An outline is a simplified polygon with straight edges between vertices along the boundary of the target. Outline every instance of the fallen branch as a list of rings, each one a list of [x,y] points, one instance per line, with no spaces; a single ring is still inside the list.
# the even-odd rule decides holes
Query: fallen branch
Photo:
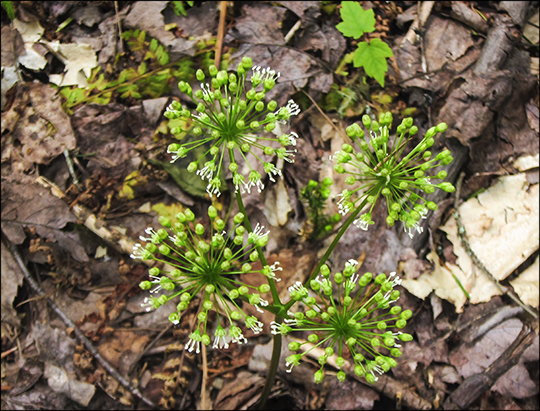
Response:
[[[536,323],[535,328],[531,329],[527,325],[523,325],[521,332],[511,345],[504,352],[499,358],[495,361],[482,373],[475,374],[468,377],[444,402],[443,409],[448,410],[470,409],[471,404],[479,398],[484,392],[492,387],[498,379],[517,363],[526,349],[531,346],[538,334],[538,323]]]
[[[32,277],[21,256],[15,244],[8,240],[7,236],[2,232],[2,240],[8,244],[12,254],[33,291],[41,297],[46,298],[48,303],[51,308],[62,320],[68,328],[72,328],[77,337],[83,344],[101,366],[116,380],[133,395],[137,397],[150,407],[156,408],[155,404],[147,398],[135,387],[121,375],[104,359],[91,342],[83,333],[60,309],[52,299],[45,297],[45,293]]]

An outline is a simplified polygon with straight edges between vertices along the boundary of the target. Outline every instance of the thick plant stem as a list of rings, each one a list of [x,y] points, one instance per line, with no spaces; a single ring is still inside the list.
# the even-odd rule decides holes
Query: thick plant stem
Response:
[[[265,384],[259,402],[258,409],[265,409],[266,403],[275,380],[281,354],[282,338],[281,334],[275,334],[273,340],[273,347],[272,356]],[[246,213],[241,194],[237,190],[236,195],[239,211],[244,214],[245,218],[244,223],[249,232],[253,232],[253,230]],[[269,277],[267,280],[271,290],[274,306],[283,307],[283,305],[280,300],[274,280]],[[256,246],[260,261],[263,267],[268,265],[260,246]],[[280,323],[284,320],[280,315],[276,315],[275,322]]]
[[[278,333],[273,338],[273,347],[271,360],[267,376],[265,383],[258,406],[258,410],[264,410],[266,407],[266,403],[274,383],[278,368],[281,355],[282,339],[282,335]],[[280,316],[276,316],[275,321],[280,324],[284,320]]]
[[[248,218],[243,202],[242,197],[239,191],[236,192],[236,197],[239,209],[240,212],[245,215],[244,223],[247,229],[250,234],[253,230]],[[278,306],[282,306],[277,290],[274,279],[267,278],[268,283],[270,287],[274,305]],[[263,267],[268,266],[266,259],[261,249],[258,245],[254,244],[258,253],[260,261]]]

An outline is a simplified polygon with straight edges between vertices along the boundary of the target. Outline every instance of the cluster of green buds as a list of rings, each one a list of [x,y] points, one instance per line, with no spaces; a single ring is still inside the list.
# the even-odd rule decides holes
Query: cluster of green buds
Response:
[[[167,152],[172,154],[172,162],[187,155],[190,150],[203,145],[208,147],[206,154],[188,165],[188,171],[195,172],[203,179],[208,179],[207,193],[211,196],[221,194],[221,181],[219,176],[224,166],[224,155],[228,153],[228,165],[236,191],[249,192],[255,186],[260,193],[264,187],[261,174],[253,168],[245,156],[250,153],[263,164],[263,168],[271,181],[275,181],[273,176],[281,176],[281,170],[272,163],[263,159],[262,155],[293,162],[295,150],[287,147],[295,146],[298,135],[294,132],[282,134],[280,124],[286,124],[290,117],[299,114],[300,108],[290,99],[285,107],[278,108],[276,101],[270,101],[266,106],[263,101],[267,92],[273,89],[280,74],[269,68],[252,67],[252,58],[244,57],[238,65],[236,74],[220,71],[213,65],[209,67],[210,83],[201,83],[200,89],[194,92],[189,84],[182,81],[178,84],[179,89],[189,97],[196,106],[196,113],[192,112],[175,101],[168,107],[164,115],[170,119],[184,119],[197,139],[185,144],[175,143],[169,145]],[[250,171],[245,175],[239,169],[237,160],[243,157]],[[196,73],[197,80],[204,82],[206,74],[200,68]],[[176,135],[188,130],[175,127],[170,131]],[[208,154],[212,158],[201,166],[198,162]],[[248,84],[246,77],[250,68],[252,73]],[[277,142],[278,148],[272,148],[270,142]],[[266,132],[271,134],[262,136]]]
[[[429,150],[435,142],[434,137],[448,128],[445,122],[427,130],[425,137],[409,153],[405,150],[408,142],[412,140],[418,131],[411,118],[405,118],[397,128],[397,133],[395,139],[390,139],[389,133],[392,122],[392,114],[388,112],[380,115],[379,121],[372,121],[367,114],[362,117],[363,124],[368,131],[368,136],[359,125],[355,123],[346,128],[346,133],[359,145],[360,151],[356,152],[350,144],[343,144],[342,149],[331,156],[335,163],[334,168],[339,174],[347,173],[346,183],[354,188],[342,191],[338,205],[343,215],[356,209],[358,203],[366,199],[369,210],[358,217],[353,223],[364,231],[372,224],[371,213],[376,202],[382,195],[386,200],[388,215],[386,219],[388,225],[392,227],[397,220],[402,221],[404,229],[412,238],[414,230],[421,232],[422,228],[419,224],[420,218],[425,218],[429,210],[436,210],[437,206],[434,202],[426,200],[422,195],[433,193],[436,188],[449,192],[456,191],[450,182],[431,183],[431,179],[443,180],[448,174],[443,170],[432,176],[426,174],[429,169],[450,164],[453,159],[449,150],[445,150],[435,155]]]
[[[199,352],[201,342],[206,345],[211,344],[207,322],[209,310],[214,310],[217,314],[217,327],[214,333],[214,348],[228,348],[228,341],[242,343],[246,341],[241,329],[233,321],[241,321],[256,334],[262,331],[262,323],[254,316],[247,315],[241,307],[240,299],[254,305],[260,313],[269,302],[261,298],[261,294],[269,291],[268,283],[257,287],[244,284],[240,280],[242,274],[257,272],[276,280],[275,271],[282,270],[278,263],[255,271],[251,265],[259,258],[256,248],[266,246],[269,232],[264,233],[264,227],[258,226],[249,234],[243,224],[245,217],[242,213],[235,214],[233,229],[227,234],[225,230],[226,222],[218,217],[216,209],[211,205],[207,211],[211,222],[210,231],[195,221],[195,214],[189,209],[177,214],[174,222],[164,217],[158,218],[162,227],[156,231],[151,227],[146,230],[147,237],[139,237],[146,245],[137,244],[133,250],[131,258],[161,262],[172,268],[167,270],[154,267],[149,270],[150,281],[143,281],[139,286],[144,290],[150,290],[150,293],[165,292],[158,296],[145,298],[143,305],[149,311],[160,307],[172,299],[179,297],[176,311],[170,314],[169,319],[174,325],[179,323],[182,312],[186,310],[193,299],[199,296],[198,324],[190,336],[186,349]],[[222,324],[229,328],[228,335]]]
[[[308,236],[309,238],[314,239],[320,238],[329,233],[340,220],[341,217],[339,213],[335,213],[332,217],[323,213],[326,206],[326,201],[330,196],[331,192],[330,188],[333,182],[331,178],[327,177],[319,183],[313,180],[309,181],[306,187],[301,190],[300,198],[307,203],[307,211],[309,218],[308,222],[312,225],[312,230]]]
[[[310,281],[309,289],[299,282],[289,288],[291,300],[303,302],[305,312],[288,312],[289,318],[279,324],[274,321],[271,325],[272,333],[286,335],[292,332],[310,332],[305,342],[292,341],[288,346],[291,351],[301,350],[301,353],[289,355],[285,362],[291,372],[292,367],[299,364],[302,357],[317,347],[324,348],[324,353],[319,358],[320,369],[314,373],[314,382],[321,383],[324,377],[324,366],[330,357],[336,355],[335,362],[340,369],[337,375],[338,380],[344,381],[346,376],[344,369],[347,349],[350,358],[354,361],[354,372],[357,376],[365,378],[367,382],[374,383],[378,378],[375,373],[381,375],[397,365],[395,358],[401,357],[400,342],[412,340],[412,335],[400,332],[412,315],[410,310],[402,311],[401,306],[390,306],[399,299],[400,291],[393,289],[402,282],[393,272],[388,275],[380,274],[374,278],[370,272],[361,277],[355,273],[358,263],[354,260],[348,260],[342,273],[335,273],[332,280],[328,266],[323,265],[320,272],[322,276]]]

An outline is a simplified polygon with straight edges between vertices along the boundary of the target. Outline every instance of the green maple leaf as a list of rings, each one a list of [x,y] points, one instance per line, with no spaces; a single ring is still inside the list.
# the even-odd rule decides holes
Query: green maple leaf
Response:
[[[358,2],[344,1],[342,3],[342,7],[340,11],[343,22],[339,23],[336,27],[344,36],[351,37],[357,39],[365,33],[375,31],[375,19],[373,10],[368,10],[364,11]]]
[[[358,48],[354,53],[354,57],[353,62],[355,67],[363,67],[367,75],[376,79],[383,88],[384,86],[384,78],[388,68],[386,60],[387,57],[392,57],[393,53],[389,46],[378,38],[373,38],[370,43],[364,42],[358,43]]]

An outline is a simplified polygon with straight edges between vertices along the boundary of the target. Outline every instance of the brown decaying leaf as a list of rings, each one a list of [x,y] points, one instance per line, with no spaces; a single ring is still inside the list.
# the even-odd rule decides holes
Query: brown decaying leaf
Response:
[[[28,170],[34,163],[47,164],[66,149],[71,150],[75,148],[76,142],[69,118],[62,110],[60,97],[56,96],[57,91],[48,85],[40,83],[25,83],[18,86],[16,100],[9,111],[2,114],[2,130],[8,129],[14,139],[18,140],[23,145],[20,149],[13,147],[12,149],[20,152],[24,165],[24,169]],[[8,124],[4,122],[10,117],[15,119]],[[4,145],[4,136],[3,139],[3,151],[7,149]]]
[[[28,184],[10,183],[6,182],[2,184],[2,228],[10,240],[16,244],[21,244],[26,237],[22,227],[27,225],[38,225],[57,230],[65,227],[67,223],[77,221],[71,213],[67,205],[61,200],[50,194],[50,191],[35,184]]]

